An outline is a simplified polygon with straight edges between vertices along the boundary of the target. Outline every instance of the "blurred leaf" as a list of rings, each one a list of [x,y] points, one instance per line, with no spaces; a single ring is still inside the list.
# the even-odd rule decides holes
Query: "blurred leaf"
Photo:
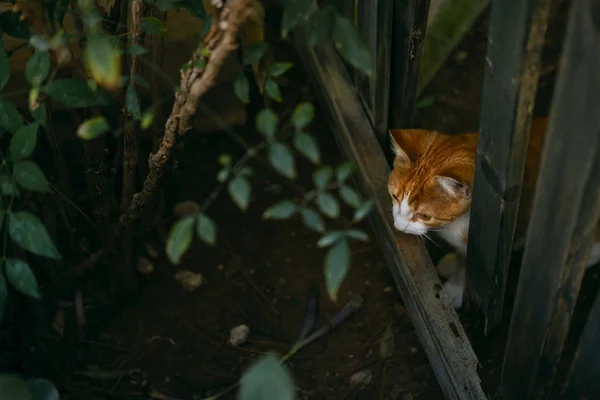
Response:
[[[274,168],[278,172],[286,177],[290,179],[294,179],[296,177],[295,160],[289,148],[284,144],[278,142],[273,144],[269,147],[268,154],[268,158],[270,163]]]
[[[23,122],[21,117],[15,106],[11,103],[0,98],[0,128],[6,131],[15,132],[23,126]]]
[[[169,261],[173,264],[178,265],[180,262],[183,255],[190,247],[193,237],[193,230],[195,219],[196,218],[192,215],[182,218],[174,224],[169,233],[166,246],[166,251]]]
[[[196,227],[197,233],[201,240],[207,244],[213,246],[216,242],[216,226],[214,222],[211,218],[204,214],[200,214],[197,218]]]
[[[330,246],[345,236],[343,231],[331,231],[321,237],[317,243],[317,247],[321,248]]]
[[[47,380],[43,379],[29,379],[27,382],[27,386],[31,395],[31,400],[59,400],[59,394],[57,390],[51,382]]]
[[[149,51],[148,49],[142,46],[138,45],[134,45],[130,47],[125,49],[125,52],[135,56],[139,56],[145,54]]]
[[[269,96],[269,97],[278,102],[282,102],[282,99],[279,87],[277,83],[272,79],[269,78],[265,80],[265,85],[264,89]]]
[[[227,153],[224,153],[220,155],[218,159],[219,164],[223,166],[227,166],[231,164],[232,160],[232,156],[231,155]]]
[[[349,271],[350,259],[350,252],[347,240],[344,239],[339,241],[329,249],[325,257],[325,280],[330,299],[335,302],[337,298],[340,288]]]
[[[45,104],[42,104],[34,110],[30,110],[34,118],[37,122],[43,126],[45,126],[47,119],[47,115],[46,108]]]
[[[217,175],[217,181],[220,182],[224,182],[228,178],[230,174],[230,170],[228,168],[224,168],[220,170]]]
[[[204,21],[207,15],[204,6],[203,2],[199,0],[183,0],[176,2],[177,6],[187,9],[194,16],[199,19]]]
[[[395,347],[394,342],[394,337],[392,328],[392,324],[390,323],[384,332],[383,336],[380,342],[380,355],[382,359],[386,359],[392,356]]]
[[[13,174],[17,183],[25,190],[39,192],[50,192],[50,188],[47,180],[44,174],[38,166],[32,161],[23,160],[14,163],[13,168]]]
[[[258,43],[254,43],[243,50],[243,65],[247,66],[255,64],[260,61],[262,57],[266,54],[268,47],[267,43],[262,42]]]
[[[0,394],[2,395],[2,399],[19,400],[32,400],[28,389],[25,381],[16,375],[0,374]]]
[[[119,87],[121,72],[121,52],[114,38],[107,36],[92,35],[88,40],[85,46],[84,53],[84,59],[85,65],[92,79],[100,85],[111,89],[115,89]]]
[[[141,129],[144,130],[150,127],[153,121],[154,117],[154,111],[150,108],[143,114],[141,118],[140,125]]]
[[[350,206],[354,208],[358,208],[361,204],[360,197],[353,189],[347,186],[341,186],[339,189],[340,196],[343,200],[345,202]]]
[[[333,169],[329,166],[322,166],[316,170],[313,174],[313,182],[316,188],[321,189],[325,187],[332,180],[333,176]]]
[[[34,122],[19,129],[13,136],[10,143],[10,155],[15,162],[29,157],[35,149],[37,142],[37,135],[39,124]]]
[[[245,104],[250,104],[249,93],[249,82],[243,71],[238,76],[234,82],[234,92],[239,99]]]
[[[139,75],[134,75],[133,78],[133,82],[138,85],[147,90],[150,90],[150,85],[146,79]]]
[[[3,42],[0,38],[0,91],[4,88],[10,78],[11,73],[10,68],[8,57],[4,48]]]
[[[299,130],[305,127],[310,124],[313,119],[314,115],[314,109],[312,104],[307,102],[300,102],[295,108],[292,114],[291,119],[292,123],[297,130]]]
[[[287,367],[273,354],[267,354],[260,357],[258,361],[251,365],[243,375],[241,379],[239,392],[237,398],[239,400],[296,400],[295,387],[293,379]]]
[[[430,95],[432,96],[426,96],[419,99],[415,105],[415,108],[419,109],[422,108],[426,108],[430,107],[434,105],[436,100],[436,96],[434,95]]]
[[[335,19],[332,32],[332,37],[339,52],[346,61],[359,70],[368,75],[372,75],[374,61],[367,46],[363,40],[357,28],[351,20],[338,14]]]
[[[368,241],[369,239],[368,235],[363,231],[362,230],[354,229],[349,229],[345,231],[344,230],[344,235],[349,238],[356,240],[363,241]]]
[[[276,62],[271,65],[268,70],[268,75],[272,77],[278,77],[282,75],[286,72],[293,67],[293,63],[289,62]]]
[[[298,211],[298,206],[293,202],[289,200],[283,200],[268,208],[263,214],[263,219],[272,219],[283,220],[288,219]]]
[[[18,190],[13,176],[5,173],[0,173],[0,195],[9,197],[18,195]]]
[[[37,51],[47,52],[48,50],[52,49],[53,45],[49,42],[47,37],[43,35],[35,34],[37,35],[32,35],[29,39],[29,44]]]
[[[241,210],[245,211],[248,207],[251,192],[251,188],[250,184],[247,179],[241,176],[237,176],[229,182],[228,187],[228,192],[230,196],[233,201]]]
[[[11,10],[0,13],[0,24],[1,30],[9,36],[16,38],[23,39],[27,39],[31,36],[31,32],[29,28],[28,23],[25,19],[21,20],[23,13],[20,11],[13,13]]]
[[[213,19],[211,15],[207,15],[206,18],[203,19],[202,24],[199,35],[200,35],[201,40],[205,40],[204,39],[209,31],[211,26],[213,22]]]
[[[40,299],[38,284],[32,271],[28,264],[23,260],[16,258],[7,258],[5,261],[5,268],[6,276],[8,280],[16,290],[25,295],[36,299]]]
[[[365,201],[360,207],[356,209],[353,218],[353,222],[357,222],[361,220],[369,214],[373,206],[373,202],[370,200]]]
[[[336,168],[336,180],[338,181],[338,185],[342,183],[351,176],[354,170],[354,165],[349,162],[345,162],[341,164]]]
[[[62,258],[52,241],[45,227],[38,217],[27,211],[18,211],[9,214],[8,225],[9,235],[14,242],[24,249],[36,255],[42,256],[57,260]]]
[[[286,37],[291,30],[303,20],[315,5],[314,0],[283,0],[283,13],[281,25],[282,27],[282,37]]]
[[[256,125],[257,131],[268,137],[272,137],[275,133],[277,128],[278,121],[278,117],[272,110],[268,109],[262,109],[258,114],[256,118]]]
[[[55,28],[63,26],[63,20],[68,10],[70,4],[70,0],[56,0],[54,7],[54,11],[52,15],[52,21]],[[36,400],[35,398],[32,400]]]
[[[317,232],[322,233],[325,231],[325,226],[322,217],[315,211],[309,208],[301,208],[300,211],[304,225],[308,228]]]
[[[126,94],[126,107],[127,109],[135,120],[139,120],[141,117],[141,112],[139,99],[136,91],[134,85],[130,82],[127,89]]]
[[[34,86],[39,86],[46,78],[50,70],[51,65],[49,57],[47,51],[36,51],[30,58],[27,62],[25,72],[26,79]]]
[[[86,108],[94,106],[98,104],[98,100],[96,95],[89,87],[85,81],[74,78],[53,79],[44,89],[48,96],[70,107],[77,108]]]
[[[165,27],[162,21],[156,17],[150,16],[146,16],[141,19],[140,24],[140,28],[148,34],[153,35],[162,36],[165,32]]]
[[[5,310],[8,298],[8,289],[6,281],[3,273],[0,273],[0,320],[2,320],[3,319],[4,311]],[[2,272],[2,270],[0,267],[0,272]]]
[[[319,297],[319,293],[320,289],[318,283],[314,283],[311,287],[309,294],[304,321],[301,329],[298,336],[297,342],[303,341],[315,327],[318,315]]]
[[[313,163],[318,165],[320,162],[320,152],[318,144],[315,138],[311,135],[307,133],[300,132],[295,135],[294,140],[294,145],[297,151],[303,155]]]
[[[321,192],[323,193],[319,193],[316,199],[316,203],[322,213],[331,218],[335,218],[339,216],[339,204],[336,198],[332,194],[325,192]]]
[[[84,140],[91,140],[96,138],[107,133],[111,129],[105,117],[101,116],[97,116],[89,119],[85,121],[81,124],[77,130],[77,136]]]
[[[312,13],[308,21],[307,26],[305,31],[308,45],[310,49],[321,41],[321,40],[330,35],[331,30],[334,20],[335,15],[330,7],[325,7]]]

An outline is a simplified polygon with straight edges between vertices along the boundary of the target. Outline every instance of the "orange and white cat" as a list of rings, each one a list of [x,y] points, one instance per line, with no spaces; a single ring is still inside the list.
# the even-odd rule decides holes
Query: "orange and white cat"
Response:
[[[421,236],[434,232],[456,249],[457,253],[450,262],[448,257],[444,257],[438,264],[438,273],[448,279],[444,286],[453,306],[458,309],[462,306],[465,277],[464,258],[466,254],[473,183],[474,179],[477,147],[477,133],[469,133],[450,135],[434,131],[402,129],[389,131],[395,158],[388,182],[388,188],[393,204],[393,216],[395,228],[404,233]],[[533,198],[545,133],[548,120],[545,118],[532,121],[521,199],[515,235],[515,244],[519,247],[524,244],[527,225],[532,208]],[[596,240],[589,258],[588,267],[600,261],[600,225],[598,226]]]

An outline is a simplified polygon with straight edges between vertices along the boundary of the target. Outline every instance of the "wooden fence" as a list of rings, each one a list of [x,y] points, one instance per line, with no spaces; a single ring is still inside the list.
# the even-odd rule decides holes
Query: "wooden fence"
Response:
[[[556,373],[563,351],[600,215],[600,0],[572,0],[563,54],[553,100],[534,205],[505,352],[500,391],[505,399],[549,398],[600,398],[600,369],[596,364],[600,351],[600,295],[593,304],[565,379],[556,382]],[[367,80],[343,63],[330,42],[308,49],[301,33],[295,38],[341,147],[358,168],[358,183],[365,195],[374,199],[376,205],[372,220],[377,238],[445,396],[450,399],[486,399],[478,374],[478,360],[456,314],[451,307],[426,250],[416,238],[396,233],[393,228],[389,197],[381,178],[388,170],[387,127],[409,127],[414,105],[420,58],[430,0],[337,0],[328,2],[356,21],[377,60],[376,77]],[[551,0],[505,0],[492,2],[475,181],[473,195],[467,264],[468,282],[486,318],[486,334],[498,324],[503,311],[504,297],[521,190],[529,128],[539,74],[539,67]]]

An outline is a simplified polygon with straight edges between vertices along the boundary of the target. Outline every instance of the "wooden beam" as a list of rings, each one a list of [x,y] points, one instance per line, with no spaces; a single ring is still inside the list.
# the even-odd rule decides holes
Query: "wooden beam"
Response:
[[[477,372],[477,359],[457,315],[451,307],[426,250],[417,237],[394,233],[390,208],[390,202],[386,187],[380,179],[389,172],[387,161],[375,135],[374,129],[357,97],[349,75],[331,43],[325,43],[312,49],[307,48],[303,32],[298,32],[294,38],[321,102],[337,140],[346,157],[357,165],[357,178],[359,186],[366,197],[373,199],[375,206],[371,218],[376,236],[381,246],[399,291],[410,314],[416,330],[442,389],[447,399],[486,399]]]
[[[586,187],[597,183],[600,171],[596,163],[600,144],[600,53],[600,3],[596,0],[573,0],[572,7],[563,56],[553,102],[540,173],[509,333],[502,374],[502,391],[506,399],[539,398],[547,391],[548,379],[552,376],[561,353],[590,245],[590,224],[597,220],[598,208],[598,186]],[[583,221],[592,215],[592,220]]]
[[[471,291],[480,304],[486,319],[485,334],[500,321],[503,307],[505,289],[519,204],[529,135],[530,122],[538,80],[541,55],[548,16],[549,0],[506,0],[492,3],[491,17],[483,94],[482,110],[478,143],[477,165],[474,183],[467,256],[467,278]]]

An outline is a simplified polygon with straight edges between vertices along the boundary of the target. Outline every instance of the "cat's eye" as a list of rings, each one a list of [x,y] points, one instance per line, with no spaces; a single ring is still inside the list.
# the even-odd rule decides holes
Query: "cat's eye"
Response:
[[[426,221],[430,220],[431,219],[431,215],[424,213],[418,213],[418,216],[421,220]]]

